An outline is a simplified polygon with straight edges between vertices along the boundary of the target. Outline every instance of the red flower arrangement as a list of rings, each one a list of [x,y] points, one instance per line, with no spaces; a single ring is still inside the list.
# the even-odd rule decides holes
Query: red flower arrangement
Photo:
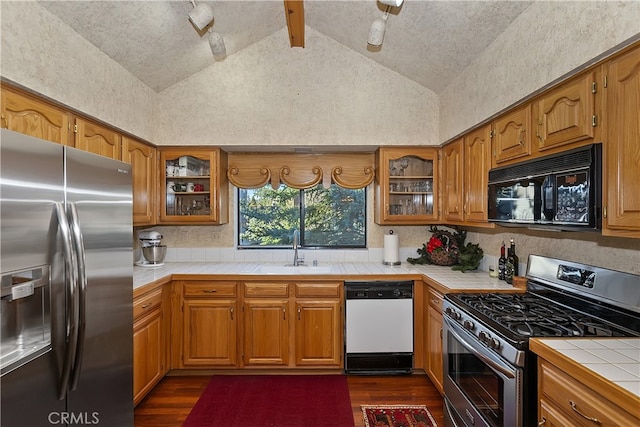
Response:
[[[444,247],[443,246],[443,242],[438,237],[434,236],[432,236],[429,240],[426,247],[429,254],[433,253],[436,249]]]
[[[449,231],[439,230],[435,225],[430,228],[432,235],[426,244],[416,251],[421,255],[419,258],[408,258],[407,261],[413,264],[433,264],[446,266],[450,266],[456,264],[458,260],[459,250],[459,242],[463,242],[466,237],[466,232],[456,230],[455,235]]]
[[[446,266],[453,266],[452,269],[464,272],[468,270],[473,270],[477,269],[483,257],[483,251],[478,244],[470,243],[465,244],[466,236],[467,232],[453,226],[454,232],[440,230],[435,226],[431,226],[430,231],[432,235],[422,248],[418,248],[417,251],[420,256],[416,258],[406,258],[410,264],[432,264]]]

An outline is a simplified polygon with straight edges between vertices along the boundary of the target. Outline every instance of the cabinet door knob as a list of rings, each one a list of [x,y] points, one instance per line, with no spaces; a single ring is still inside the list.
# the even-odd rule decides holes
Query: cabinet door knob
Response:
[[[151,303],[145,303],[147,304],[144,304],[140,307],[143,309],[145,309],[149,307],[150,305],[151,307]]]
[[[543,417],[542,418],[538,423],[537,425],[540,427],[540,426],[544,426],[546,423],[546,419],[547,418]]]
[[[218,291],[215,289],[206,289],[202,291],[205,293],[214,293]]]
[[[232,307],[230,307],[230,310],[231,320],[234,320],[234,308]]]

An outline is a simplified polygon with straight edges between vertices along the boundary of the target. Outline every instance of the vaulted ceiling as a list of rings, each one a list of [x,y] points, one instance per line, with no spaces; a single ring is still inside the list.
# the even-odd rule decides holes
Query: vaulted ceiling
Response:
[[[372,21],[382,16],[386,7],[374,0],[358,1],[304,0],[304,25],[437,93],[441,91],[484,50],[530,5],[532,1],[455,1],[405,0],[401,7],[390,9],[382,48],[377,51],[367,47],[367,37]],[[38,1],[41,5],[57,16],[82,36],[150,87],[159,92],[201,70],[216,65],[208,43],[206,30],[198,32],[186,16],[193,7],[191,1],[108,1],[94,0],[90,1]],[[212,30],[221,34],[224,39],[228,57],[257,42],[287,27],[284,0],[253,1],[252,0],[196,2],[209,4],[214,12]],[[281,49],[304,49],[286,44]]]

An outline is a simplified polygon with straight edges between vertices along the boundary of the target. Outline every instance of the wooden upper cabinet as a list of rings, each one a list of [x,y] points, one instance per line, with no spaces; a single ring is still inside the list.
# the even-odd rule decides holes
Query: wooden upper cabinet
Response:
[[[223,224],[228,222],[228,182],[226,177],[227,163],[227,154],[221,149],[209,147],[159,147],[158,151],[160,159],[158,163],[160,180],[158,191],[159,197],[158,203],[160,212],[159,223],[186,224]]]
[[[640,112],[640,46],[607,62],[604,66],[604,75],[608,84],[604,90],[604,122],[606,130],[604,134],[603,201],[603,234],[640,238]]]
[[[587,143],[594,140],[597,119],[595,113],[596,85],[594,72],[590,72],[563,84],[538,98],[534,103],[534,110],[533,114],[537,146],[537,150],[541,153],[547,150],[568,144],[583,141]]]
[[[122,137],[122,160],[132,165],[133,197],[133,225],[154,225],[155,198],[156,170],[155,164],[156,152],[156,148],[128,137]]]
[[[487,197],[488,173],[491,163],[491,125],[487,125],[473,131],[461,138],[446,145],[442,148],[442,181],[444,213],[442,218],[446,223],[458,225],[468,224],[476,226],[493,227],[488,221],[487,208]]]
[[[75,141],[75,147],[79,149],[97,154],[106,157],[112,158],[117,160],[121,160],[121,137],[119,133],[111,129],[93,122],[83,119],[77,117],[76,122],[77,129]]]
[[[442,178],[443,200],[444,209],[443,218],[446,222],[462,222],[464,218],[463,208],[464,204],[463,183],[463,140],[459,139],[444,146],[442,150]]]
[[[382,147],[376,153],[375,209],[374,220],[377,224],[426,224],[438,221],[439,215],[437,203],[438,199],[438,148],[412,147]]]
[[[531,139],[530,134],[531,112],[531,103],[507,113],[493,122],[492,139],[493,159],[492,166],[498,166],[505,162],[531,155]]]
[[[464,137],[464,150],[462,156],[464,164],[464,218],[467,223],[478,223],[489,226],[488,219],[488,174],[491,164],[491,127],[488,125],[475,130]]]
[[[4,128],[52,142],[67,145],[70,141],[71,118],[70,114],[47,103],[9,89],[3,85],[1,93],[1,110],[0,125]]]

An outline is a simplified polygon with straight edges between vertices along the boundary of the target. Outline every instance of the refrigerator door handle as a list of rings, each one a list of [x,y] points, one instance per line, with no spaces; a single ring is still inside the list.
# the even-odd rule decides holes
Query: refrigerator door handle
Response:
[[[65,330],[66,334],[65,353],[63,361],[63,366],[58,389],[57,398],[62,401],[65,398],[68,387],[77,345],[77,335],[79,310],[77,302],[77,262],[72,240],[70,227],[65,212],[64,205],[59,202],[56,205],[56,211],[58,222],[58,226],[62,236],[62,244],[64,253],[65,273],[65,283],[67,288],[65,292],[67,306],[65,312]]]
[[[84,355],[84,348],[86,324],[86,299],[87,281],[85,255],[84,243],[80,226],[76,203],[69,203],[69,209],[72,237],[75,248],[78,271],[78,305],[79,309],[78,314],[78,334],[72,377],[70,383],[70,389],[73,391],[77,389]]]

